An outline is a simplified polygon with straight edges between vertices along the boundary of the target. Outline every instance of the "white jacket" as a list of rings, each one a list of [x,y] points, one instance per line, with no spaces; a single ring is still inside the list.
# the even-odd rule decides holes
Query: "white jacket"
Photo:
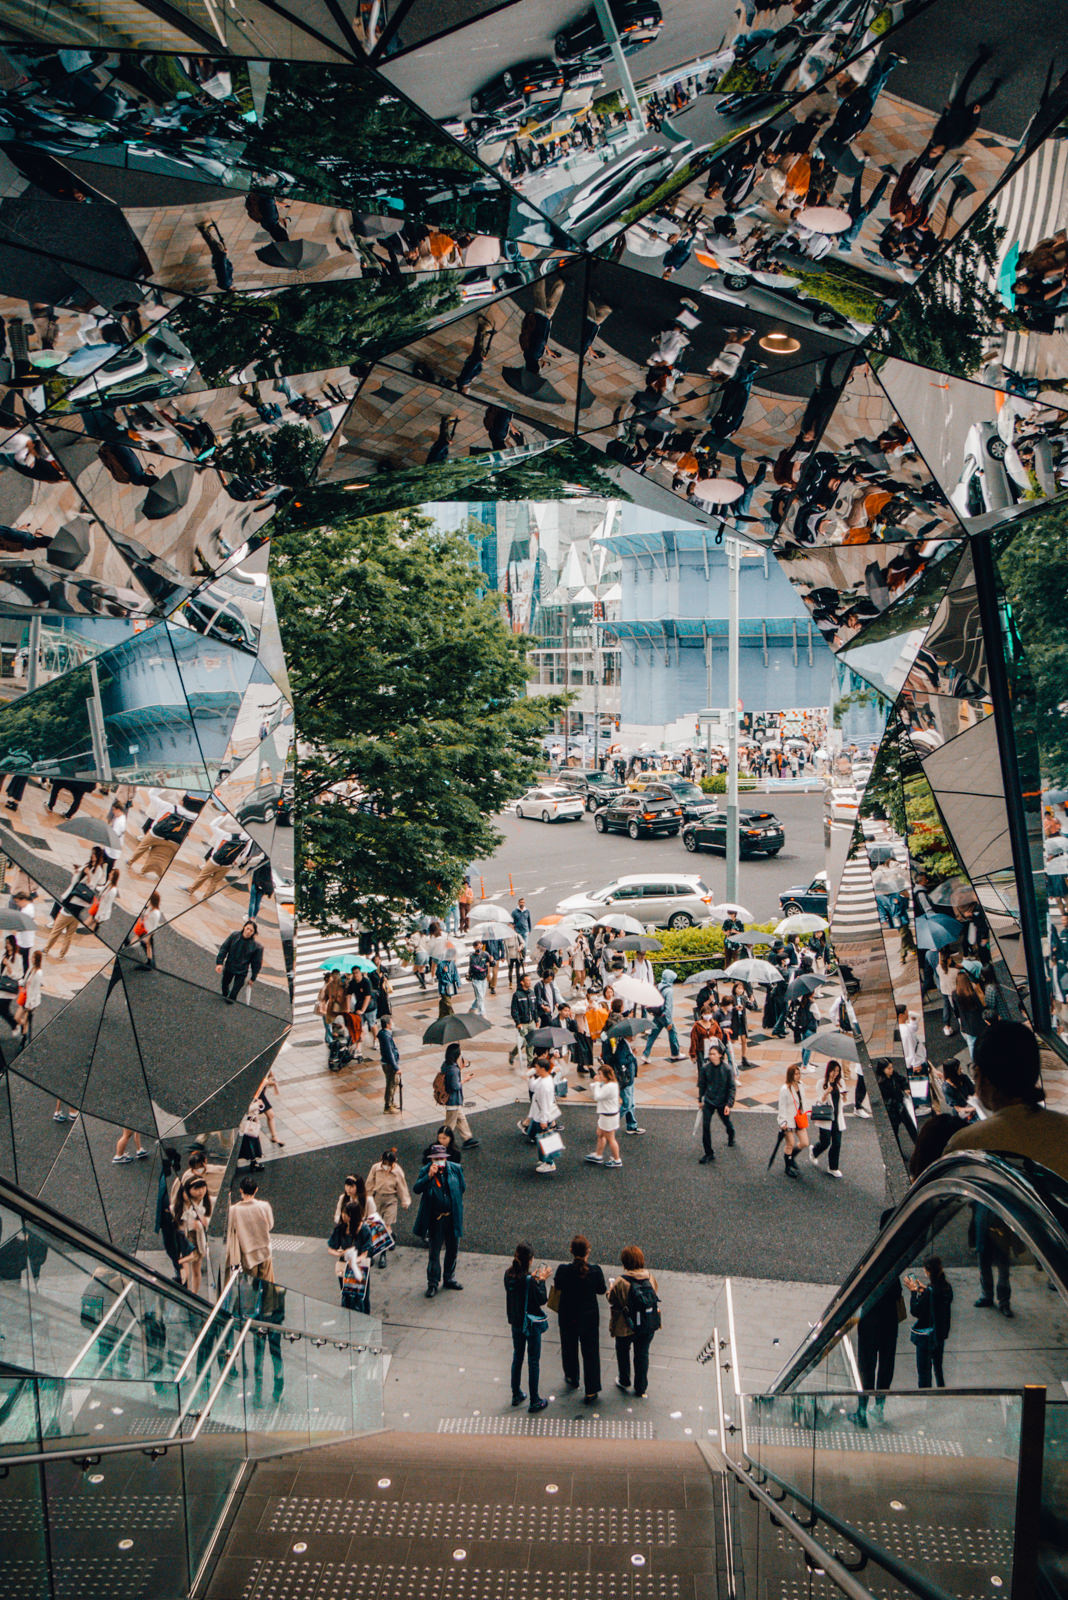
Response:
[[[779,1092],[777,1111],[777,1120],[780,1128],[795,1128],[795,1114],[799,1109],[803,1109],[803,1095],[800,1089],[796,1091],[784,1083]]]

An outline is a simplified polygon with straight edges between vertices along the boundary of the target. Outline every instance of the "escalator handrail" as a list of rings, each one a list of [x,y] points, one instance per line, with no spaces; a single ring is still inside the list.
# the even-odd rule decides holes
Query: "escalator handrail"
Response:
[[[1040,1262],[1063,1297],[1068,1301],[1068,1183],[1023,1157],[970,1150],[954,1152],[938,1160],[913,1184],[885,1226],[848,1275],[822,1315],[770,1387],[770,1393],[786,1393],[816,1365],[877,1288],[915,1259],[916,1247],[928,1237],[935,1219],[967,1202],[980,1203],[1001,1218]]]
[[[725,1453],[722,1458],[741,1486],[763,1506],[773,1522],[802,1548],[811,1567],[817,1569],[830,1579],[849,1600],[875,1600],[873,1593],[784,1508],[782,1504],[757,1483],[748,1470]],[[932,1587],[915,1589],[921,1600],[953,1600],[949,1595]],[[871,1558],[876,1559],[877,1552],[871,1551]],[[850,1536],[850,1542],[860,1543]]]

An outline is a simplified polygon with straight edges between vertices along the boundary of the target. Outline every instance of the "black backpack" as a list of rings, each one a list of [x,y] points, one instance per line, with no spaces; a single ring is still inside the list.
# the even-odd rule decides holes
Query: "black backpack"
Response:
[[[152,826],[151,833],[157,838],[168,840],[179,840],[184,838],[190,824],[175,811],[170,811],[159,817]]]
[[[628,1279],[628,1293],[622,1307],[624,1319],[634,1334],[652,1334],[660,1329],[659,1299],[650,1279]]]
[[[218,846],[213,854],[212,859],[215,864],[227,866],[236,861],[245,847],[245,842],[238,834],[224,839]]]

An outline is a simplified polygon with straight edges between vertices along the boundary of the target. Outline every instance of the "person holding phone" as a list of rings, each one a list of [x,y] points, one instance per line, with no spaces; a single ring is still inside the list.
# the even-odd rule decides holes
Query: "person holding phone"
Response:
[[[530,1393],[528,1411],[534,1414],[545,1409],[549,1401],[539,1396],[541,1340],[547,1324],[547,1318],[543,1310],[547,1297],[546,1281],[551,1269],[546,1265],[533,1269],[533,1251],[529,1244],[520,1242],[515,1248],[513,1260],[504,1275],[507,1319],[511,1328],[513,1343],[513,1358],[511,1368],[511,1403],[514,1408],[528,1398],[520,1388],[524,1355],[527,1362]]]
[[[944,1347],[950,1331],[953,1291],[944,1270],[941,1257],[931,1256],[923,1264],[924,1278],[906,1274],[904,1285],[910,1293],[909,1311],[915,1322],[909,1335],[916,1351],[917,1387],[923,1389],[932,1387],[932,1377],[936,1387],[945,1388],[943,1369]]]
[[[427,1298],[435,1297],[443,1280],[445,1289],[460,1291],[463,1287],[455,1278],[459,1244],[463,1229],[463,1201],[466,1185],[461,1164],[448,1160],[448,1152],[443,1144],[434,1143],[411,1189],[420,1196],[420,1206],[413,1229],[414,1234],[427,1244]],[[442,1281],[441,1253],[444,1246],[444,1277]]]

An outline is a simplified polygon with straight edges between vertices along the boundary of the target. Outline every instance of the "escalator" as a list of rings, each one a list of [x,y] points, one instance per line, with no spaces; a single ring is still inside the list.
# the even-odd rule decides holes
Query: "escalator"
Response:
[[[211,1305],[0,1179],[0,1514],[7,1537],[0,1542],[0,1591],[7,1600],[90,1594],[181,1600],[205,1582],[228,1520],[238,1507],[254,1463],[282,1452],[338,1443],[381,1428],[385,1360],[379,1322],[274,1284],[250,1284],[234,1271]]]
[[[779,1600],[847,1593],[853,1599],[973,1600],[996,1593],[1024,1600],[1068,1595],[1068,1184],[1022,1158],[963,1151],[937,1162],[916,1182],[767,1392],[747,1393],[741,1377],[747,1356],[728,1327],[713,1333],[728,1541],[735,1557],[725,1594],[732,1600]],[[945,1388],[919,1387],[918,1342],[924,1339],[909,1284],[928,1282],[923,1264],[938,1257],[952,1293],[950,1329],[944,1345]],[[873,1388],[873,1352],[878,1344],[880,1389]]]

